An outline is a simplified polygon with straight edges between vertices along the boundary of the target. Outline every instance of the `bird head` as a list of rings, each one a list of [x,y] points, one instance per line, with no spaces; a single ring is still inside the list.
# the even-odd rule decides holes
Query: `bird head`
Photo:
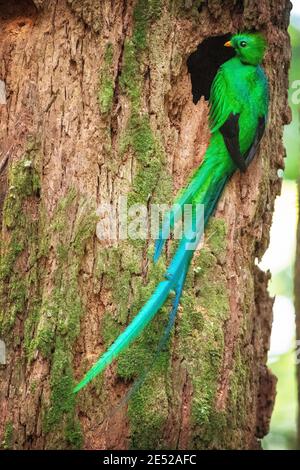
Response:
[[[231,47],[235,49],[237,55],[243,63],[253,65],[257,65],[261,63],[263,59],[267,45],[265,37],[260,33],[241,33],[233,36],[230,41],[225,43],[225,47]]]

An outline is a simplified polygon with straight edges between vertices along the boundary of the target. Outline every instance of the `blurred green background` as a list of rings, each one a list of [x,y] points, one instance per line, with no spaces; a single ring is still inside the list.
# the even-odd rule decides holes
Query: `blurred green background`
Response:
[[[287,152],[286,167],[283,177],[283,185],[281,197],[277,197],[271,235],[270,245],[261,263],[261,269],[270,269],[272,277],[269,288],[271,295],[276,295],[274,307],[274,318],[269,356],[269,366],[278,378],[277,395],[271,423],[270,433],[263,440],[264,449],[288,450],[297,448],[297,394],[295,340],[295,315],[293,303],[293,269],[295,258],[297,215],[297,181],[300,174],[299,156],[300,152],[299,126],[300,104],[296,102],[294,85],[296,80],[300,80],[300,0],[294,0],[293,5],[291,24],[289,30],[292,47],[292,62],[290,74],[289,100],[293,115],[292,123],[286,127],[284,139]]]

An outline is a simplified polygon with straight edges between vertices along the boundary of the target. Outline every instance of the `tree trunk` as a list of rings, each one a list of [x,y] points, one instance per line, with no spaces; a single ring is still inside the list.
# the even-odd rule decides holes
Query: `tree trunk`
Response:
[[[227,0],[222,1],[116,0],[28,0],[0,1],[0,32],[1,76],[6,88],[6,104],[0,105],[1,203],[0,337],[6,344],[6,364],[0,365],[0,441],[3,448],[26,449],[73,448],[97,449],[158,448],[186,449],[259,448],[261,439],[267,432],[275,394],[275,379],[266,367],[272,316],[272,302],[267,293],[268,274],[262,273],[255,264],[267,247],[275,196],[281,191],[277,170],[283,167],[282,127],[290,120],[287,102],[287,76],[290,52],[287,30],[291,2]],[[229,32],[257,29],[266,33],[269,47],[264,66],[270,80],[271,100],[269,123],[259,154],[246,175],[236,174],[228,186],[207,231],[204,247],[194,256],[171,344],[162,352],[140,390],[117,413],[112,412],[134,380],[153,357],[169,312],[166,306],[138,340],[111,366],[75,398],[71,389],[131,319],[154,288],[164,269],[166,259],[155,268],[151,260],[153,241],[117,240],[112,244],[96,237],[96,209],[102,204],[112,204],[115,211],[120,195],[127,195],[129,203],[169,203],[201,161],[209,140],[208,113],[207,92],[218,66],[229,58],[222,45]]]

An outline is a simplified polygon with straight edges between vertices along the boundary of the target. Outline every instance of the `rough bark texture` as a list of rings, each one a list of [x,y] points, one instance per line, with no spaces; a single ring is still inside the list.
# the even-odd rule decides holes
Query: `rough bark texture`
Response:
[[[300,448],[300,347],[299,343],[300,335],[300,218],[299,216],[297,235],[296,259],[295,268],[295,302],[296,324],[296,328],[297,350],[297,368],[298,390],[298,448]],[[300,181],[298,184],[298,208],[300,208]]]
[[[0,78],[6,82],[7,104],[0,107],[1,201],[2,226],[0,288],[0,335],[7,345],[7,364],[0,369],[0,441],[3,448],[26,449],[66,448],[179,448],[184,449],[257,448],[267,431],[275,393],[275,380],[266,367],[272,316],[272,302],[267,293],[268,275],[260,272],[255,262],[267,248],[274,200],[281,188],[277,170],[283,167],[282,127],[289,119],[286,91],[290,51],[287,31],[290,1],[258,0],[195,1],[143,0],[72,0],[4,1],[0,0]],[[245,175],[236,174],[228,186],[209,227],[204,248],[195,255],[170,348],[161,354],[146,382],[126,407],[111,416],[111,411],[143,368],[152,358],[168,313],[165,307],[142,337],[111,367],[75,398],[71,393],[74,380],[79,379],[130,320],[152,290],[164,269],[164,261],[154,268],[151,261],[153,242],[121,241],[112,247],[95,236],[95,210],[100,203],[116,202],[121,194],[128,194],[129,202],[169,202],[202,159],[209,137],[207,118],[208,106],[203,97],[195,106],[187,64],[188,57],[204,39],[253,28],[265,32],[270,45],[264,64],[272,87],[269,125],[258,157]],[[212,73],[212,63],[205,63],[206,73]]]

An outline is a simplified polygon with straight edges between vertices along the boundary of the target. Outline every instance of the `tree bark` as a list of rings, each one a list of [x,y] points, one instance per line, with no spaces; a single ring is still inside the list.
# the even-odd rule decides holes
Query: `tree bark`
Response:
[[[286,94],[290,49],[287,29],[291,2],[266,0],[243,1],[95,0],[22,0],[0,3],[0,31],[1,77],[6,86],[7,104],[0,105],[1,197],[0,338],[6,342],[7,363],[0,366],[0,441],[3,448],[24,449],[70,448],[101,449],[151,448],[208,449],[259,449],[261,438],[267,433],[275,394],[275,379],[266,366],[272,317],[272,302],[267,293],[268,276],[255,265],[268,245],[273,206],[281,184],[276,172],[283,167],[282,127],[290,120]],[[127,195],[129,203],[169,203],[202,159],[209,140],[207,101],[203,97],[194,105],[187,59],[206,38],[223,36],[238,30],[262,30],[268,38],[269,47],[264,65],[270,81],[271,99],[269,123],[259,154],[246,175],[236,174],[229,184],[208,229],[203,249],[197,252],[191,268],[171,344],[160,355],[142,388],[133,396],[128,405],[112,413],[136,377],[152,359],[169,312],[166,306],[129,350],[78,396],[71,394],[72,388],[137,312],[163,273],[166,258],[155,268],[151,260],[153,241],[119,240],[112,245],[97,238],[95,210],[102,204],[117,204],[120,195]],[[198,58],[195,86],[202,87],[197,75],[213,78],[220,56],[216,56],[216,43],[205,43],[211,47]]]

